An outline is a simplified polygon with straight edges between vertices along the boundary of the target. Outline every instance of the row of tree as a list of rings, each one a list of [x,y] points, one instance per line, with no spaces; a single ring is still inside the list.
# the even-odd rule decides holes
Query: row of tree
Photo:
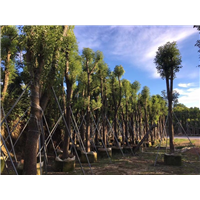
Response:
[[[70,146],[71,133],[76,138],[77,131],[73,132],[72,117],[72,111],[77,123],[79,120],[81,137],[85,144],[87,153],[92,150],[91,139],[94,133],[94,141],[97,145],[100,139],[98,133],[97,128],[94,132],[94,125],[93,117],[100,131],[105,145],[109,145],[108,133],[110,129],[109,121],[113,125],[114,134],[112,135],[115,145],[117,145],[117,140],[122,134],[122,145],[128,145],[128,141],[134,144],[147,132],[152,124],[157,123],[158,127],[151,136],[149,140],[153,142],[160,136],[164,127],[167,114],[167,104],[163,97],[156,95],[150,96],[150,89],[145,85],[140,92],[141,85],[137,80],[132,83],[125,79],[121,79],[125,71],[122,65],[116,65],[112,72],[104,61],[103,53],[99,51],[94,52],[91,48],[84,48],[79,56],[77,41],[74,32],[74,26],[1,26],[1,79],[3,83],[2,89],[1,102],[6,114],[27,85],[28,89],[11,114],[7,117],[7,121],[11,130],[15,127],[12,133],[13,140],[17,138],[30,116],[30,119],[26,134],[26,141],[22,142],[25,154],[25,174],[36,174],[36,166],[39,138],[44,141],[45,138],[40,137],[43,124],[43,114],[45,114],[50,128],[52,128],[61,114],[53,92],[52,87],[54,88],[58,101],[64,114],[64,122],[61,122],[58,128],[63,134],[63,158],[67,158]],[[170,73],[167,81],[171,80],[171,88],[167,87],[168,100],[171,101],[172,97],[173,80],[174,73]],[[5,124],[1,127],[4,138],[9,133]],[[30,108],[17,126],[15,125],[19,119],[23,116],[24,112],[30,105]],[[157,55],[155,62],[162,64],[163,60]],[[162,73],[162,77],[166,77],[166,75],[158,64],[158,69]],[[169,48],[175,49],[175,44],[173,43]],[[181,60],[179,59],[175,65],[179,66]],[[80,123],[85,115],[85,123]],[[172,103],[170,106],[170,112],[172,112]],[[6,116],[1,111],[1,117]],[[175,63],[172,60],[170,67]],[[176,73],[180,68],[175,68]],[[162,52],[161,48],[158,52]],[[172,121],[169,120],[172,126]]]
[[[175,105],[173,111],[175,115],[176,116],[173,116],[174,123],[175,129],[175,133],[184,133],[184,131],[180,129],[180,127],[178,123],[177,125],[178,120],[180,122],[187,134],[200,134],[200,116],[200,112],[199,108],[195,107],[193,107],[189,108],[182,104],[179,103]]]

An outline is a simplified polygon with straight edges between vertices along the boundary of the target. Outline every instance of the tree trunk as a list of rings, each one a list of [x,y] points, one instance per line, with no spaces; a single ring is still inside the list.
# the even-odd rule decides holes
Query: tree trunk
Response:
[[[88,88],[87,92],[88,100],[87,110],[86,123],[86,152],[90,152],[90,74],[89,70],[88,61],[86,63],[88,78]]]
[[[169,77],[170,76],[166,75],[166,83],[167,87],[168,103],[168,109],[169,119],[168,121],[169,127],[168,131],[169,129],[170,145],[170,153],[174,153],[174,146],[173,142],[174,138],[173,130],[172,117],[172,97],[173,89],[172,91],[173,85],[173,75],[171,76],[171,87],[169,87]],[[173,70],[171,68],[172,74],[173,74]]]
[[[126,113],[125,126],[125,137],[127,141],[126,142],[126,147],[128,144],[128,103],[126,100]]]
[[[67,51],[66,56],[66,62],[65,75],[65,79],[67,87],[66,102],[64,106],[66,111],[65,116],[67,127],[65,130],[64,142],[63,147],[63,159],[67,158],[68,156],[69,147],[70,143],[71,127],[70,118],[71,120],[71,112],[70,108],[71,104],[72,90],[72,83],[70,82],[69,73],[69,54]]]
[[[139,112],[139,139],[141,139],[142,135],[142,119],[140,111]]]
[[[37,108],[32,106],[31,109],[31,115],[32,115],[29,122],[29,130],[27,134],[27,138],[25,150],[25,156],[24,173],[27,175],[36,175],[36,170],[37,156],[38,144],[40,133],[39,129],[38,124],[40,121],[41,111]],[[31,97],[31,101],[36,105],[39,106],[39,98],[35,97]],[[38,92],[38,88],[32,84],[31,89],[32,94],[37,94]]]
[[[27,138],[25,150],[25,154],[24,173],[27,175],[36,175],[36,174],[37,152],[40,133],[39,126],[42,115],[41,109],[40,106],[40,100],[39,96],[40,92],[40,81],[41,71],[44,65],[44,61],[41,57],[40,60],[38,68],[35,68],[34,80],[31,86],[31,108],[29,125],[29,129],[27,134]]]
[[[86,124],[86,152],[90,152],[90,111],[91,110],[87,109]]]
[[[66,127],[65,132],[63,147],[63,159],[68,158],[68,154],[70,143],[71,127],[70,121],[71,117],[71,113],[70,106],[72,91],[72,85],[69,83],[67,83],[67,94],[66,105],[63,106],[66,106],[66,111],[65,116],[66,122],[68,129]]]
[[[135,140],[134,133],[134,125],[133,114],[130,118],[131,121],[130,122],[131,129],[130,129],[132,141],[133,145],[134,143],[134,138]]]
[[[137,146],[134,150],[134,155],[135,153],[146,139],[151,132],[156,126],[157,125],[152,125],[145,135],[144,136]]]
[[[80,133],[82,141],[85,142],[85,129],[84,120],[82,117],[81,120],[82,124],[80,128]],[[81,116],[84,117],[84,113],[85,114],[83,110],[81,112]],[[82,120],[83,120],[83,121],[82,122]]]
[[[118,140],[117,125],[117,111],[115,108],[114,121],[114,131],[115,137],[114,135],[115,138],[115,143],[117,146],[118,141],[116,141],[117,140]]]
[[[124,117],[123,108],[121,108],[122,112],[120,119],[121,117],[121,128],[122,130],[121,129],[122,141],[122,145],[124,145],[125,141],[124,128]],[[120,123],[120,122],[119,121],[119,123]],[[120,124],[119,125],[120,127]],[[119,130],[120,130],[120,129],[119,128]]]

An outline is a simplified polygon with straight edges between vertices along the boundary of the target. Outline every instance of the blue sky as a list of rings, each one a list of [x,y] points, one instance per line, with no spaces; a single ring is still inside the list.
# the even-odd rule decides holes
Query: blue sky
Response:
[[[128,79],[131,83],[136,80],[141,83],[141,90],[145,85],[150,88],[151,95],[156,94],[161,94],[161,91],[166,89],[165,80],[162,80],[156,70],[156,67],[153,61],[158,47],[169,41],[176,41],[182,57],[182,67],[179,73],[177,73],[177,77],[174,81],[174,90],[178,91],[180,95],[179,99],[179,103],[182,103],[189,107],[200,107],[200,89],[199,85],[200,69],[196,67],[199,63],[198,48],[194,46],[199,37],[198,31],[191,26],[165,26],[129,26],[131,25],[115,26],[80,26],[76,25],[74,30],[79,46],[80,55],[84,47],[88,47],[94,50],[94,51],[99,50],[103,52],[105,61],[112,71],[116,65],[122,65],[126,71],[122,78]]]

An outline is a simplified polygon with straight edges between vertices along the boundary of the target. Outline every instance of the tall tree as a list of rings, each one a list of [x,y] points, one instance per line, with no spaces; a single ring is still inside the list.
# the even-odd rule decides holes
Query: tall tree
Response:
[[[11,82],[14,77],[15,67],[14,60],[16,56],[17,52],[18,38],[18,30],[16,26],[4,26],[2,27],[1,28],[1,62],[2,66],[4,66],[3,74],[4,74],[3,80],[3,84],[1,94],[1,102],[3,102],[7,93],[7,89],[10,82],[11,84]]]
[[[141,92],[141,100],[143,104],[144,110],[145,124],[145,130],[147,134],[148,128],[148,121],[147,117],[148,119],[147,114],[147,110],[148,102],[150,95],[150,91],[148,87],[146,86],[144,86],[142,91]]]
[[[106,63],[102,61],[103,62],[99,62],[98,67],[97,76],[100,80],[100,85],[101,101],[102,105],[101,110],[102,128],[103,134],[103,141],[106,146],[107,142],[106,125],[106,101],[107,103],[106,94],[106,78],[108,77],[109,73],[109,69]],[[98,136],[96,133],[96,141],[97,143],[97,138]]]
[[[45,83],[48,78],[49,71],[51,70],[51,63],[53,54],[56,49],[55,47],[58,41],[57,37],[61,38],[63,31],[63,27],[59,26],[24,26],[23,31],[24,35],[25,51],[26,51],[25,58],[25,62],[31,77],[31,84],[30,88],[31,94],[31,115],[29,125],[29,130],[27,136],[25,156],[24,173],[27,174],[36,174],[36,167],[38,143],[40,134],[40,130],[42,114],[42,109],[40,104],[42,92],[44,89]]]
[[[16,72],[15,63],[15,59],[17,54],[18,36],[18,29],[15,27],[17,26],[1,26],[1,72],[1,80],[3,83],[1,90],[1,104],[4,105],[4,102],[7,95],[8,97],[8,88],[9,84],[11,84],[16,75],[15,70]],[[4,123],[1,128],[1,133],[4,138],[5,132],[5,130]],[[3,115],[2,110],[1,108],[0,116],[1,119]],[[0,146],[1,144],[1,139],[0,141]]]
[[[65,99],[66,104],[64,105],[65,109],[65,116],[68,129],[65,129],[65,134],[63,148],[63,159],[67,158],[68,156],[69,145],[70,141],[71,129],[71,122],[70,124],[71,116],[71,109],[70,109],[72,101],[73,90],[73,86],[77,80],[77,78],[81,72],[82,69],[81,64],[81,58],[78,54],[78,47],[77,43],[76,38],[73,31],[74,27],[70,25],[65,38],[64,36],[63,43],[64,46],[63,51],[65,59],[64,64],[65,62],[64,68],[64,72],[65,82],[67,87],[66,96],[66,101]]]
[[[137,94],[141,87],[141,85],[138,81],[134,81],[131,85],[132,90],[131,101],[133,113],[134,116],[132,116],[131,123],[131,129],[134,130],[133,121],[135,121],[135,128],[137,132],[138,124],[138,105],[137,100],[138,102],[138,96]],[[134,139],[138,140],[138,138],[134,138],[134,134],[132,137],[132,141],[134,141]],[[137,135],[138,137],[138,134]]]
[[[173,144],[174,137],[172,119],[172,109],[173,89],[173,80],[174,80],[176,76],[174,75],[179,71],[182,66],[181,65],[182,60],[181,59],[180,51],[178,50],[176,42],[168,42],[164,45],[159,47],[157,53],[156,51],[156,56],[154,60],[155,65],[156,63],[156,68],[161,77],[161,78],[166,80],[167,94],[168,103],[169,121],[169,126],[170,146],[170,152],[173,153],[174,151],[174,142]]]
[[[98,63],[99,62],[103,60],[103,53],[99,51],[94,52],[92,49],[88,48],[84,48],[82,52],[83,64],[85,69],[87,73],[87,107],[86,124],[86,151],[89,152],[90,152],[90,107],[91,99],[90,101],[91,95],[91,87],[90,89],[91,83],[91,77],[92,75],[95,71],[97,67]]]
[[[128,80],[124,79],[122,81],[123,91],[122,89],[123,93],[125,106],[125,137],[126,145],[128,145],[128,140],[127,142],[128,138],[128,112],[129,102],[131,95],[131,84]]]
[[[121,78],[125,71],[124,70],[123,66],[121,65],[116,65],[114,69],[113,73],[111,77],[111,81],[112,87],[111,85],[112,90],[112,94],[114,105],[114,130],[115,138],[118,138],[117,129],[117,113],[120,106],[121,105],[122,93]],[[117,77],[118,82],[118,86],[116,82],[116,77]]]

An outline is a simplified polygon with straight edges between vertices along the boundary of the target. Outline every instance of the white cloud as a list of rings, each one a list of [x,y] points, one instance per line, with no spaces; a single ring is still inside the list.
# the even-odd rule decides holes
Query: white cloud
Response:
[[[199,107],[200,109],[200,88],[194,87],[195,88],[190,88],[188,89],[184,88],[180,89],[178,88],[174,88],[174,90],[176,90],[180,95],[180,97],[178,99],[179,103],[181,103],[187,106],[188,107]]]
[[[79,49],[81,52],[83,47],[87,47],[96,49],[103,51],[104,54],[117,60],[125,60],[130,63],[134,67],[136,67],[148,72],[150,75],[150,77],[157,78],[161,77],[157,73],[155,64],[154,63],[154,59],[157,50],[159,46],[163,45],[167,42],[177,41],[178,42],[182,41],[193,34],[198,32],[191,26],[77,26],[75,29],[75,33],[79,42]]]
[[[194,83],[179,83],[178,86],[181,87],[188,88],[186,87],[194,86]]]

